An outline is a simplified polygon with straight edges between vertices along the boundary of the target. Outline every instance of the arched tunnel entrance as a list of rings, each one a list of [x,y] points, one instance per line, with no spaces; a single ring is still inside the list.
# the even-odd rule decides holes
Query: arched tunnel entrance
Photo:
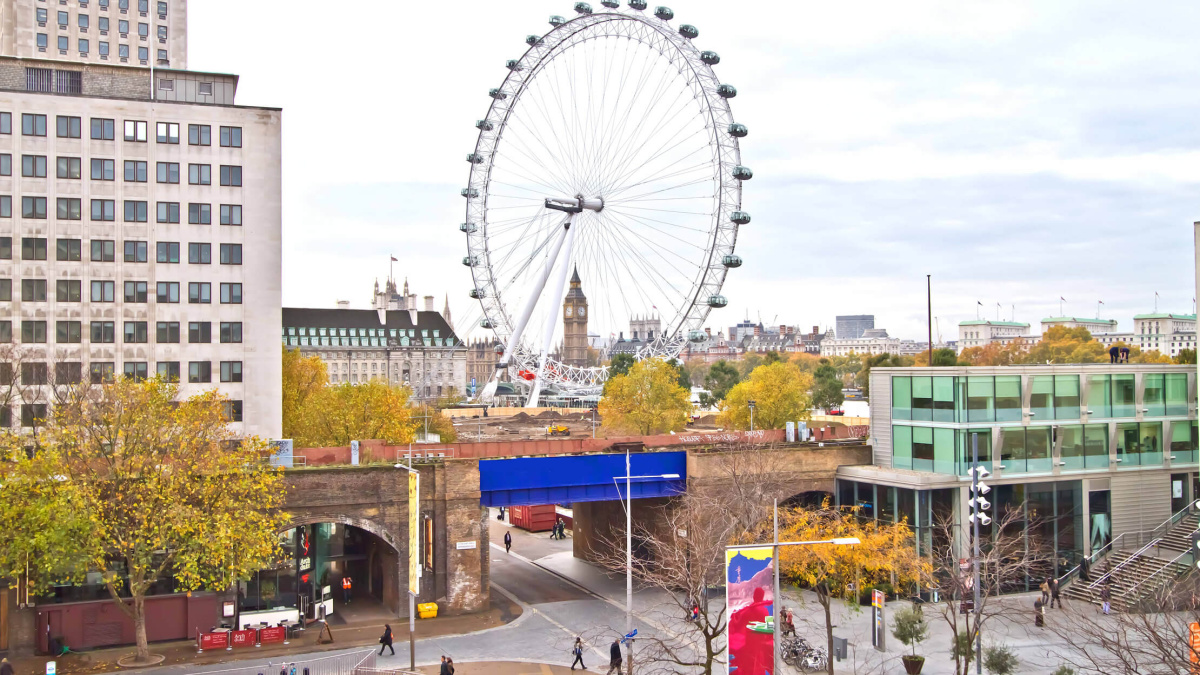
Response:
[[[332,519],[325,517],[319,522],[292,522],[279,533],[280,554],[275,564],[260,570],[238,584],[238,626],[275,625],[325,617],[332,626],[395,619],[401,606],[399,556],[391,535],[370,521],[346,517]],[[348,590],[343,585],[345,579],[350,581]]]

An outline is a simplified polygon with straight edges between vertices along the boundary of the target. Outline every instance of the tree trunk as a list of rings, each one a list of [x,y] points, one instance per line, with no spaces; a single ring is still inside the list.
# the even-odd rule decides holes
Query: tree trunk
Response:
[[[818,599],[824,610],[827,636],[827,675],[834,675],[834,643],[832,630],[831,607],[831,601],[829,593],[820,586],[818,586]]]
[[[133,596],[133,604],[136,642],[136,660],[143,663],[149,661],[149,653],[145,622],[145,607],[144,602],[144,592]]]

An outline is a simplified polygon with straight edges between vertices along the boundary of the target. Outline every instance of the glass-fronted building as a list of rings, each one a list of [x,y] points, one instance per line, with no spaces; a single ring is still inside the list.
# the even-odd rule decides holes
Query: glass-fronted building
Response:
[[[1136,364],[1076,364],[1011,367],[881,368],[871,370],[870,437],[873,450],[873,465],[839,468],[836,500],[841,505],[858,505],[863,515],[891,520],[906,517],[916,531],[922,549],[930,542],[930,526],[939,515],[952,514],[959,523],[968,512],[969,474],[975,444],[980,461],[991,473],[993,514],[1017,507],[1032,526],[1026,534],[1054,544],[1057,558],[1071,564],[1124,533],[1128,542],[1138,541],[1200,495],[1195,368],[1191,366]]]

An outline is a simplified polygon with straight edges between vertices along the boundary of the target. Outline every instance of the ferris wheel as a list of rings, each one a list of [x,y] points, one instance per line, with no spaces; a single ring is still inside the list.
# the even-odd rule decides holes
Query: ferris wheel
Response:
[[[482,305],[481,328],[492,330],[503,349],[497,369],[480,398],[491,400],[500,374],[506,370],[530,388],[527,405],[535,406],[544,387],[568,394],[599,393],[608,368],[579,356],[579,334],[572,336],[575,358],[567,358],[562,313],[568,274],[587,296],[587,306],[576,311],[575,326],[586,317],[587,353],[594,356],[636,317],[657,316],[659,329],[638,337],[637,358],[678,356],[688,340],[704,340],[703,325],[710,311],[728,304],[721,291],[728,270],[743,265],[734,250],[739,226],[751,221],[741,207],[741,183],[753,175],[741,162],[738,139],[747,136],[748,128],[734,119],[729,104],[738,90],[719,81],[712,68],[721,61],[717,52],[699,50],[693,43],[700,33],[693,25],[672,26],[673,10],[660,6],[649,12],[646,0],[603,0],[597,12],[586,2],[574,3],[575,18],[550,16],[550,32],[526,37],[527,52],[505,64],[509,72],[500,86],[489,91],[492,102],[485,117],[475,124],[479,131],[465,190],[466,218],[459,228],[467,237],[467,265],[475,283],[469,295]]]

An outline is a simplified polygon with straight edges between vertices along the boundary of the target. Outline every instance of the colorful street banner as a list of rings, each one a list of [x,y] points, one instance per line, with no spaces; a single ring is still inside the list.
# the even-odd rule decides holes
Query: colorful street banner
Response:
[[[1189,646],[1191,666],[1191,675],[1200,675],[1200,623],[1191,623],[1189,626]]]
[[[421,569],[420,560],[421,556],[419,541],[420,525],[419,502],[419,474],[410,470],[408,488],[408,530],[409,544],[408,549],[409,559],[408,572],[409,592],[414,595],[419,595]]]
[[[774,562],[771,547],[726,551],[727,604],[729,611],[728,634],[729,658],[728,672],[733,675],[773,675],[774,661],[773,590]]]

